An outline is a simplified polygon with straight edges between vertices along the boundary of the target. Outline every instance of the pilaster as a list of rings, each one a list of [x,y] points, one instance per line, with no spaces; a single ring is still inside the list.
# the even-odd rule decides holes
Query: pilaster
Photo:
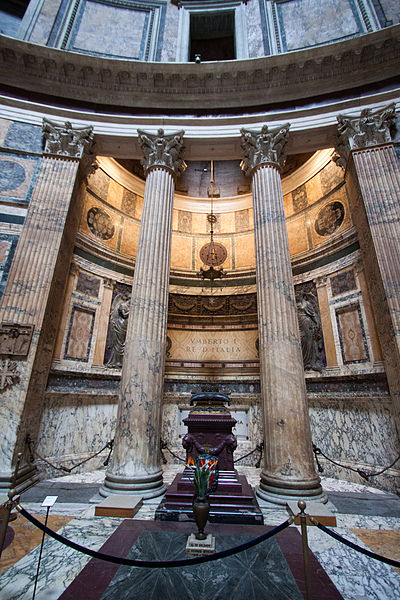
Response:
[[[363,110],[358,118],[339,115],[338,120],[338,129],[337,162],[347,169],[345,175],[352,217],[357,229],[367,284],[375,318],[384,364],[394,408],[394,414],[398,430],[400,430],[400,230],[400,165],[391,138],[391,133],[395,120],[395,108],[393,104],[385,108],[374,112],[369,109]]]
[[[9,336],[23,327],[31,330],[31,339],[19,347],[13,358],[17,364],[18,375],[13,384],[1,391],[3,409],[0,415],[1,446],[0,461],[0,487],[6,487],[17,453],[23,450],[25,437],[28,431],[34,439],[39,430],[43,396],[51,361],[76,232],[80,216],[79,168],[88,169],[92,163],[94,139],[91,127],[75,130],[68,121],[62,126],[44,119],[43,126],[44,153],[38,177],[18,244],[0,307],[0,321],[10,328]],[[8,357],[6,334],[1,348],[2,358]]]

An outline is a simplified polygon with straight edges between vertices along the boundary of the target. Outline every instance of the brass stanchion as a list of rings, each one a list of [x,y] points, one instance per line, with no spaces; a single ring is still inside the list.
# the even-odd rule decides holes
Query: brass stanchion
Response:
[[[309,567],[309,552],[307,532],[307,517],[305,512],[306,504],[305,500],[298,500],[298,506],[300,510],[300,523],[302,539],[303,560],[304,564],[304,568],[306,591],[306,600],[312,600],[311,589],[311,581]]]
[[[8,493],[9,500],[5,503],[4,508],[4,512],[1,519],[0,538],[0,559],[2,553],[6,535],[8,524],[10,520],[10,514],[12,510],[18,501],[13,499],[15,495],[15,489],[19,467],[22,457],[22,453],[19,453],[17,457],[17,461],[13,475],[10,489]]]

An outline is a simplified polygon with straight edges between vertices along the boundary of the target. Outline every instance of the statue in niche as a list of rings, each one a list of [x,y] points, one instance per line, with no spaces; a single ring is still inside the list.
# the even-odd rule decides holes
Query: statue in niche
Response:
[[[120,293],[115,296],[111,309],[110,318],[110,323],[111,329],[110,336],[111,352],[110,357],[106,365],[110,367],[117,368],[122,367],[122,364],[125,347],[125,343],[130,306],[130,296],[126,294],[120,294]]]
[[[319,315],[317,298],[312,293],[306,292],[301,292],[296,295],[296,300],[303,358],[304,368],[305,370],[309,369],[321,372],[323,367],[319,355],[319,345],[322,335],[321,323]]]

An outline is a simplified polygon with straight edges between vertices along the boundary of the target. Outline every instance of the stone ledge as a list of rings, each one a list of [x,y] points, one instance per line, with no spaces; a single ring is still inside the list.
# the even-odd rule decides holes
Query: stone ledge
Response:
[[[400,24],[352,39],[310,49],[255,59],[208,63],[161,63],[108,59],[59,50],[26,42],[0,35],[0,80],[4,85],[47,95],[50,88],[53,96],[76,101],[149,110],[188,110],[194,111],[263,106],[348,90],[398,77],[398,65],[400,61]]]

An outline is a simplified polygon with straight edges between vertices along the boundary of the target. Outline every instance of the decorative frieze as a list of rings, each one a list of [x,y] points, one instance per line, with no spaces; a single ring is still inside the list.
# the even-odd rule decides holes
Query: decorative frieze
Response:
[[[30,347],[33,331],[33,325],[23,325],[16,323],[5,323],[3,322],[0,327],[0,354],[3,355],[11,356],[15,355],[20,357],[27,356]]]

